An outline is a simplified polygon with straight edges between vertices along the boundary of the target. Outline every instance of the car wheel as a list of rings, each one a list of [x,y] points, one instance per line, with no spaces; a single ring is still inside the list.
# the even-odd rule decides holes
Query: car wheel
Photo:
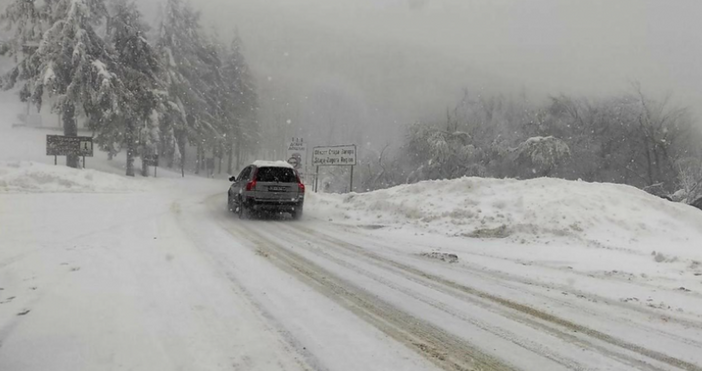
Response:
[[[302,218],[303,212],[303,208],[301,207],[299,207],[294,210],[293,210],[291,214],[293,220],[299,220]]]
[[[249,219],[250,217],[250,211],[243,201],[244,200],[239,199],[238,210],[238,214],[240,219]]]
[[[235,206],[231,197],[231,195],[228,195],[227,206],[227,210],[230,212],[235,212],[236,210],[236,206]]]

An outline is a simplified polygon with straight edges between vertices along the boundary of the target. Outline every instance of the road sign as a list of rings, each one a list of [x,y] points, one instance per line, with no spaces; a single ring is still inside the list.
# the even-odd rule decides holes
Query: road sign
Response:
[[[315,187],[315,193],[318,189],[319,177],[319,166],[346,166],[350,167],[350,182],[349,191],[353,193],[353,177],[354,167],[357,161],[357,149],[356,145],[343,145],[341,146],[315,147],[313,150],[313,165],[316,166]]]
[[[159,155],[157,154],[153,154],[149,155],[145,155],[143,159],[145,162],[147,166],[153,166],[158,167],[159,165]]]
[[[287,154],[288,162],[300,173],[304,173],[305,162],[307,158],[307,146],[303,138],[292,138],[288,146]]]
[[[80,151],[82,155],[87,156],[92,156],[93,154],[93,147],[92,138],[89,140],[81,140],[80,143]]]
[[[345,146],[315,147],[313,150],[313,166],[355,166],[357,159],[357,151],[355,145],[343,145]]]
[[[46,146],[47,156],[64,156],[73,155],[87,157],[93,157],[93,138],[89,137],[76,137],[53,135],[47,135],[47,148]]]
[[[301,163],[300,159],[296,157],[291,157],[288,159],[288,163],[294,167],[296,169],[298,169],[300,167]]]

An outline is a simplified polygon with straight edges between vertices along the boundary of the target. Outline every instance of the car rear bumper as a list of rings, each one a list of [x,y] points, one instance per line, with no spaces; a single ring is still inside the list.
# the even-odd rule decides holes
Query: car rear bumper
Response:
[[[247,206],[254,210],[287,211],[292,211],[303,208],[304,200],[294,201],[295,202],[287,201],[265,200],[249,199],[246,202]]]

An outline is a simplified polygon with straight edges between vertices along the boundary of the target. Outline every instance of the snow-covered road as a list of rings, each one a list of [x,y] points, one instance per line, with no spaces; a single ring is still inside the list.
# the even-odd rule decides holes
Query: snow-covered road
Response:
[[[123,178],[119,160],[90,159],[88,171],[43,165],[53,160],[42,155],[43,131],[0,128],[0,371],[79,370],[603,370],[702,370],[702,217],[697,210],[665,202],[628,187],[544,179],[527,182],[474,179],[418,184],[361,196],[308,195],[307,216],[300,222],[270,219],[241,221],[225,209],[227,182],[159,171],[159,179]],[[486,238],[470,232],[514,234],[506,238]]]
[[[523,369],[527,370],[586,369],[699,369],[700,358],[688,357],[702,346],[699,335],[700,323],[680,318],[669,318],[667,328],[650,323],[655,314],[644,310],[633,310],[616,302],[585,300],[598,305],[578,304],[579,294],[573,294],[576,300],[562,299],[567,293],[552,287],[527,282],[506,272],[489,271],[468,264],[450,265],[407,254],[402,247],[407,241],[359,238],[360,231],[343,231],[324,222],[308,222],[301,225],[277,221],[258,221],[242,222],[228,219],[226,213],[218,221],[231,235],[248,241],[249,248],[381,331],[444,369]],[[215,215],[222,214],[220,197],[210,202]]]
[[[285,220],[240,220],[225,209],[224,182],[204,179],[160,179],[147,190],[116,194],[26,193],[0,194],[0,339],[0,370],[88,370],[121,369],[144,370],[473,370],[702,370],[701,296],[694,292],[666,290],[654,285],[524,264],[521,258],[512,259],[484,253],[486,242],[341,225],[311,216],[299,223]],[[669,302],[684,302],[687,311],[668,311],[610,298],[609,292],[626,292],[641,296],[658,292]],[[459,262],[451,263],[419,254],[439,250],[461,250]],[[579,286],[561,284],[577,276]]]

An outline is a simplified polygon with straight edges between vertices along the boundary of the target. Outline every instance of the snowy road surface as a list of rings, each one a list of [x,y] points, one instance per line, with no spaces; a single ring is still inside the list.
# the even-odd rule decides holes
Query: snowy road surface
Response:
[[[629,187],[548,180],[524,182],[470,179],[420,184],[358,196],[309,195],[303,221],[267,220],[241,221],[225,209],[227,182],[159,171],[159,179],[124,179],[119,161],[91,158],[88,171],[43,165],[53,160],[42,155],[43,131],[0,128],[0,371],[68,370],[702,370],[702,215],[694,209],[656,199]],[[19,143],[34,143],[34,148],[22,148]]]
[[[500,255],[499,248],[479,239],[455,238],[368,226],[350,226],[309,215],[303,221],[267,220],[242,221],[224,209],[226,182],[192,178],[155,180],[122,193],[0,193],[0,370],[583,370],[702,370],[702,294],[699,286],[678,290],[669,281],[641,281],[537,263],[524,258]],[[456,252],[459,261],[451,263],[420,254],[437,250]]]

